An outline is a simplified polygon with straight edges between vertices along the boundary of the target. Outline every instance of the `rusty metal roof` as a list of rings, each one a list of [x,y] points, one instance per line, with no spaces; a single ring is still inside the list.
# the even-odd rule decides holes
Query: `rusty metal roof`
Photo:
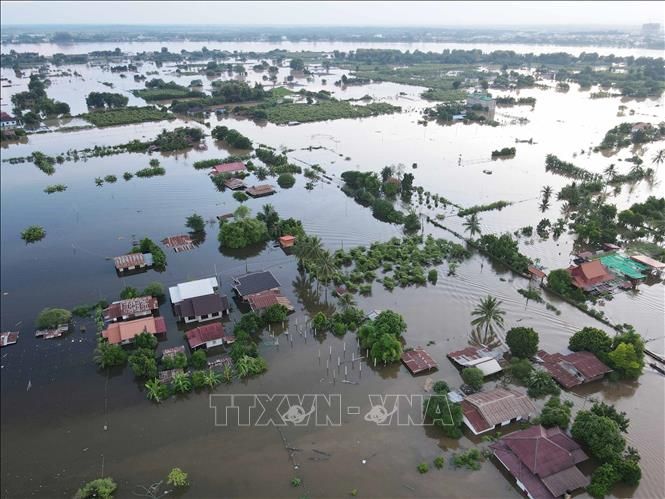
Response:
[[[421,348],[417,348],[412,350],[407,351],[402,354],[401,359],[412,374],[418,374],[422,372],[437,368],[437,364],[426,351]]]

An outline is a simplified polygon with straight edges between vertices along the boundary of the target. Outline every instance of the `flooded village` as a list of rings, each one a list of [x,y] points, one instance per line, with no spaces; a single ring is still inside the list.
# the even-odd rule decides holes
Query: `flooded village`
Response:
[[[665,173],[665,70],[661,50],[637,47],[457,44],[448,42],[250,41],[185,40],[18,43],[2,39],[1,274],[2,497],[452,497],[663,497],[665,377]],[[230,403],[250,396],[247,409]]]

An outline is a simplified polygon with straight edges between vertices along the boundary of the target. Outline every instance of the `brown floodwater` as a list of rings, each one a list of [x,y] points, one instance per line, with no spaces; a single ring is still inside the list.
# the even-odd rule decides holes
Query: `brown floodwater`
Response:
[[[364,497],[519,497],[519,492],[491,461],[478,472],[455,470],[448,465],[420,476],[416,464],[475,445],[478,439],[449,440],[432,428],[417,426],[378,426],[362,419],[371,406],[368,394],[423,394],[426,377],[412,378],[403,366],[348,365],[350,385],[326,372],[325,358],[355,354],[355,335],[306,339],[295,331],[310,315],[335,305],[298,273],[294,260],[270,244],[240,252],[218,251],[216,222],[209,224],[205,241],[194,252],[169,253],[167,270],[118,278],[108,258],[129,251],[133,237],[161,238],[185,231],[185,217],[196,211],[208,220],[238,207],[230,192],[218,193],[204,172],[191,168],[194,161],[229,154],[208,137],[208,150],[157,156],[168,173],[161,178],[122,180],[121,173],[147,167],[147,155],[125,154],[58,165],[50,178],[31,164],[1,164],[1,330],[21,330],[19,343],[1,350],[2,497],[68,497],[85,481],[102,474],[114,477],[120,486],[117,497],[133,497],[134,487],[160,481],[174,465],[190,472],[189,497],[345,496],[355,488]],[[209,121],[237,128],[256,142],[291,149],[291,161],[322,165],[334,179],[347,169],[378,171],[387,164],[401,164],[415,175],[416,183],[463,206],[503,200],[515,202],[504,210],[480,213],[483,232],[500,233],[558,217],[561,206],[555,200],[544,214],[538,210],[540,188],[551,184],[555,192],[569,180],[545,172],[544,158],[549,152],[598,173],[613,162],[622,173],[629,169],[627,148],[610,158],[591,151],[608,129],[623,121],[663,121],[663,99],[622,102],[620,98],[594,99],[574,85],[567,94],[534,88],[518,94],[537,98],[536,106],[498,109],[496,118],[503,126],[417,124],[425,103],[419,96],[423,88],[387,83],[341,89],[331,84],[343,73],[334,69],[330,76],[298,81],[312,90],[329,89],[341,98],[372,97],[404,107],[403,114],[287,127],[212,116]],[[344,414],[341,427],[231,427],[216,427],[207,393],[194,393],[156,405],[149,402],[128,368],[106,375],[97,371],[91,357],[96,340],[88,322],[88,332],[48,341],[34,338],[32,323],[43,306],[71,307],[105,298],[112,301],[126,284],[139,288],[156,279],[166,286],[216,273],[229,294],[232,277],[247,270],[271,269],[296,308],[288,323],[294,346],[281,333],[278,347],[267,333],[260,348],[270,367],[265,376],[216,388],[218,394],[266,393],[341,394],[343,407],[360,407],[360,415]],[[475,253],[450,277],[442,264],[437,284],[386,292],[377,282],[370,297],[356,297],[362,309],[395,309],[407,319],[406,344],[426,347],[440,367],[431,377],[457,387],[462,379],[444,355],[467,344],[471,309],[488,293],[503,301],[507,326],[534,326],[546,351],[564,348],[571,333],[587,325],[608,329],[590,317],[549,295],[545,298],[562,312],[558,315],[516,293],[529,283]],[[636,383],[595,383],[563,395],[582,409],[592,397],[613,403],[632,419],[627,440],[642,453],[643,480],[637,488],[616,490],[619,497],[663,497],[665,378],[648,368]],[[301,219],[307,231],[320,237],[328,249],[347,248],[401,235],[399,227],[379,222],[340,191],[336,183],[319,182],[312,191],[305,190],[305,178],[298,175],[296,185],[269,198],[247,201],[253,212],[270,202],[282,216]],[[49,154],[155,136],[162,129],[184,125],[179,121],[31,135],[27,143],[2,146],[2,158],[25,156],[36,150]],[[613,322],[634,324],[656,352],[665,353],[663,283],[620,294],[600,307]],[[112,82],[116,90],[127,92],[140,85],[98,67],[71,66],[81,77],[53,77],[48,95],[69,103],[74,113],[85,112],[85,94],[109,89],[100,82]],[[558,241],[521,238],[522,250],[550,269],[568,265],[574,241],[565,234]],[[650,195],[664,196],[662,166],[653,182],[627,186],[611,200],[621,209]],[[170,329],[159,349],[184,343],[167,303],[160,308]],[[41,243],[25,246],[18,234],[30,224],[44,225],[48,235]],[[3,106],[28,83],[5,69],[1,72],[16,86],[2,88]],[[462,232],[461,221],[452,210],[417,208],[427,214],[446,213],[445,225]],[[514,159],[491,161],[491,150],[516,145]],[[176,77],[169,65],[159,69],[161,77],[187,83],[197,76]],[[118,183],[95,187],[94,177],[117,174]],[[68,185],[66,192],[47,195],[41,190],[56,182]],[[663,142],[643,147],[646,164]],[[425,231],[446,239],[453,236],[429,224]],[[102,49],[82,45],[71,47],[71,53]],[[299,489],[289,485],[295,475],[304,481]],[[149,44],[133,45],[134,51],[151,49]],[[261,76],[249,71],[248,81],[259,81]],[[621,104],[627,106],[625,118],[617,115]],[[514,142],[532,138],[533,145]],[[166,44],[174,51],[184,44]],[[235,306],[231,322],[240,316]],[[157,69],[145,64],[141,72]],[[285,447],[296,449],[293,459]]]

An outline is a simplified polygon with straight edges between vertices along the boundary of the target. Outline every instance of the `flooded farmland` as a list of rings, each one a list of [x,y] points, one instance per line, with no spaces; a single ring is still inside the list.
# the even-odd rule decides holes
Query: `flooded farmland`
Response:
[[[412,377],[403,365],[377,366],[349,359],[360,355],[355,335],[307,337],[297,330],[319,311],[335,308],[337,301],[299,273],[295,258],[272,244],[232,251],[218,248],[216,216],[238,208],[230,190],[218,192],[205,171],[192,168],[195,161],[228,156],[231,152],[207,136],[207,150],[147,155],[128,153],[56,165],[56,173],[48,177],[31,163],[1,163],[1,331],[20,330],[18,344],[2,349],[2,497],[70,497],[81,484],[95,476],[113,476],[120,487],[116,497],[133,497],[132,491],[160,480],[175,465],[189,471],[191,497],[342,497],[355,490],[363,497],[518,497],[521,493],[490,460],[478,471],[446,468],[419,476],[416,464],[474,446],[480,438],[448,439],[432,427],[376,425],[361,417],[372,407],[368,394],[423,394],[427,377]],[[379,221],[340,190],[342,171],[380,171],[384,166],[401,164],[415,176],[415,184],[464,207],[504,200],[514,204],[500,210],[479,213],[483,233],[513,232],[546,217],[557,219],[563,203],[554,200],[544,212],[539,209],[540,188],[548,184],[556,192],[571,180],[545,172],[544,157],[551,153],[599,174],[612,162],[623,172],[629,171],[629,148],[609,157],[593,151],[610,128],[628,119],[617,114],[624,105],[632,121],[663,122],[663,98],[624,101],[619,97],[592,99],[574,83],[568,93],[556,92],[554,87],[520,90],[519,97],[534,97],[537,105],[496,109],[497,127],[474,124],[420,124],[422,110],[431,104],[419,97],[425,88],[384,82],[340,89],[331,84],[347,72],[333,67],[330,75],[295,79],[308,91],[330,90],[336,98],[358,99],[364,96],[403,107],[400,114],[279,126],[212,114],[206,121],[236,129],[259,144],[288,149],[292,163],[323,166],[327,175],[310,190],[301,174],[293,188],[243,203],[255,214],[269,202],[283,218],[301,219],[306,233],[320,237],[326,249],[348,249],[403,235],[401,227]],[[297,310],[288,319],[288,336],[277,327],[276,340],[266,331],[258,348],[269,364],[266,374],[215,388],[217,394],[341,394],[343,407],[360,407],[360,416],[344,412],[340,427],[217,427],[207,391],[174,397],[161,404],[150,403],[129,368],[102,372],[92,360],[96,339],[92,321],[77,319],[75,331],[62,339],[44,340],[33,337],[35,316],[45,307],[71,308],[103,299],[116,300],[125,285],[141,289],[154,280],[168,286],[217,274],[223,291],[232,296],[232,278],[247,271],[270,269]],[[445,354],[468,345],[472,310],[486,294],[502,300],[507,328],[527,325],[540,333],[540,347],[551,352],[565,348],[572,333],[586,326],[611,329],[555,296],[543,295],[561,314],[516,293],[530,283],[474,251],[450,276],[447,264],[440,265],[438,283],[387,291],[375,282],[370,296],[355,298],[363,311],[392,309],[403,315],[408,327],[404,337],[408,346],[425,346],[440,368],[429,376],[457,388],[463,381]],[[640,450],[643,476],[639,487],[615,489],[619,497],[656,498],[663,493],[665,378],[648,367],[637,381],[597,382],[561,395],[581,409],[594,398],[612,403],[631,419],[628,443]],[[54,156],[65,151],[148,139],[186,123],[182,120],[34,134],[24,143],[2,145],[2,159],[27,156],[36,150]],[[195,212],[208,221],[205,240],[191,252],[167,252],[167,270],[118,278],[110,258],[128,252],[134,239],[148,237],[156,241],[185,231],[185,218]],[[661,281],[619,294],[599,307],[613,324],[630,323],[645,337],[651,350],[665,355],[664,286]],[[85,95],[112,86],[127,95],[132,106],[144,103],[128,91],[141,85],[98,67],[64,66],[81,76],[51,77],[48,96],[69,103],[73,115],[86,112]],[[549,270],[569,266],[575,238],[564,233],[558,240],[520,237],[520,249]],[[661,164],[652,180],[624,186],[611,200],[621,210],[652,195],[665,196],[665,172]],[[165,176],[95,185],[95,178],[143,169],[155,157],[167,171]],[[168,301],[159,308],[169,330],[159,350],[184,343]],[[27,78],[15,79],[14,71],[3,67],[1,76],[13,82],[2,90],[2,110],[10,109],[11,95],[27,89]],[[145,63],[140,72],[158,71],[159,77],[184,85],[201,76],[177,76],[174,66]],[[463,220],[452,209],[415,207],[426,215],[444,214],[446,227],[464,233]],[[45,45],[20,48],[46,54],[61,52],[79,53],[111,47],[84,45],[66,47]],[[42,242],[26,245],[18,236],[25,226],[42,225],[48,234]],[[290,44],[288,50],[346,50],[357,47],[328,44]],[[274,48],[266,44],[208,44],[209,48],[244,51]],[[342,369],[333,378],[325,360],[334,365],[338,356],[346,361],[350,383],[342,383]],[[424,233],[463,243],[449,232],[425,222]],[[492,160],[491,151],[515,145],[515,158]],[[662,141],[643,145],[645,162],[664,146]],[[158,49],[162,44],[120,45],[131,52]],[[67,184],[67,191],[48,196],[42,189],[55,183]],[[200,49],[201,44],[167,44],[171,51]],[[395,45],[390,48],[439,50],[450,47]],[[301,490],[289,484],[294,475],[302,478]],[[241,318],[235,302],[229,323]],[[262,81],[250,70],[245,82]],[[279,81],[289,74],[288,68],[280,68]],[[524,47],[524,51],[543,51],[546,47]],[[639,49],[634,55],[660,56]],[[189,119],[187,125],[209,129]]]

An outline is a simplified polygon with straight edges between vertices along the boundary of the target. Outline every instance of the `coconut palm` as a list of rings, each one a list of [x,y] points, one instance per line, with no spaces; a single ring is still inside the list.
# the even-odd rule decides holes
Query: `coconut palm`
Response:
[[[173,377],[173,387],[176,393],[183,393],[187,392],[191,390],[192,386],[189,376],[183,373],[176,373]]]
[[[541,191],[542,196],[544,201],[548,201],[552,193],[552,187],[550,186],[544,186],[542,190]]]
[[[609,180],[613,179],[616,174],[616,169],[614,163],[611,163],[606,169],[605,167],[604,173],[605,175],[607,180]]]
[[[307,267],[308,264],[311,264],[317,260],[322,251],[322,244],[320,239],[316,236],[304,236],[297,241],[294,248],[294,253],[300,266]]]
[[[165,398],[165,387],[159,380],[155,378],[145,383],[146,392],[148,399],[152,400],[159,403]]]
[[[465,232],[469,232],[470,236],[472,237],[476,234],[481,234],[480,227],[480,220],[477,214],[474,213],[468,217],[463,224],[465,228]]]
[[[473,346],[489,348],[490,349],[495,348],[501,345],[501,341],[497,337],[495,333],[485,333],[479,328],[474,328],[471,333],[470,342]]]
[[[324,250],[320,252],[318,257],[314,263],[314,273],[318,281],[319,282],[324,285],[326,291],[325,298],[327,303],[327,295],[328,291],[327,286],[333,278],[337,270],[334,257],[328,250]]]
[[[660,166],[665,160],[665,149],[660,149],[656,154],[653,159],[652,162],[658,166]]]
[[[272,204],[265,204],[260,212],[256,216],[257,219],[265,223],[271,235],[276,236],[280,234],[273,234],[273,229],[279,221],[279,215],[275,209]]]
[[[222,379],[221,375],[215,371],[210,368],[204,375],[205,385],[211,388],[221,383]]]
[[[353,295],[347,292],[338,297],[338,302],[342,311],[346,311],[356,305]]]
[[[228,384],[232,382],[234,374],[233,369],[229,366],[228,365],[224,367],[222,374],[222,380],[223,382]]]
[[[493,297],[488,295],[486,298],[481,299],[480,304],[473,309],[472,314],[475,318],[471,322],[472,325],[485,330],[484,331],[484,335],[492,334],[496,334],[497,330],[504,330],[504,317],[505,313],[500,307],[502,302]]]

